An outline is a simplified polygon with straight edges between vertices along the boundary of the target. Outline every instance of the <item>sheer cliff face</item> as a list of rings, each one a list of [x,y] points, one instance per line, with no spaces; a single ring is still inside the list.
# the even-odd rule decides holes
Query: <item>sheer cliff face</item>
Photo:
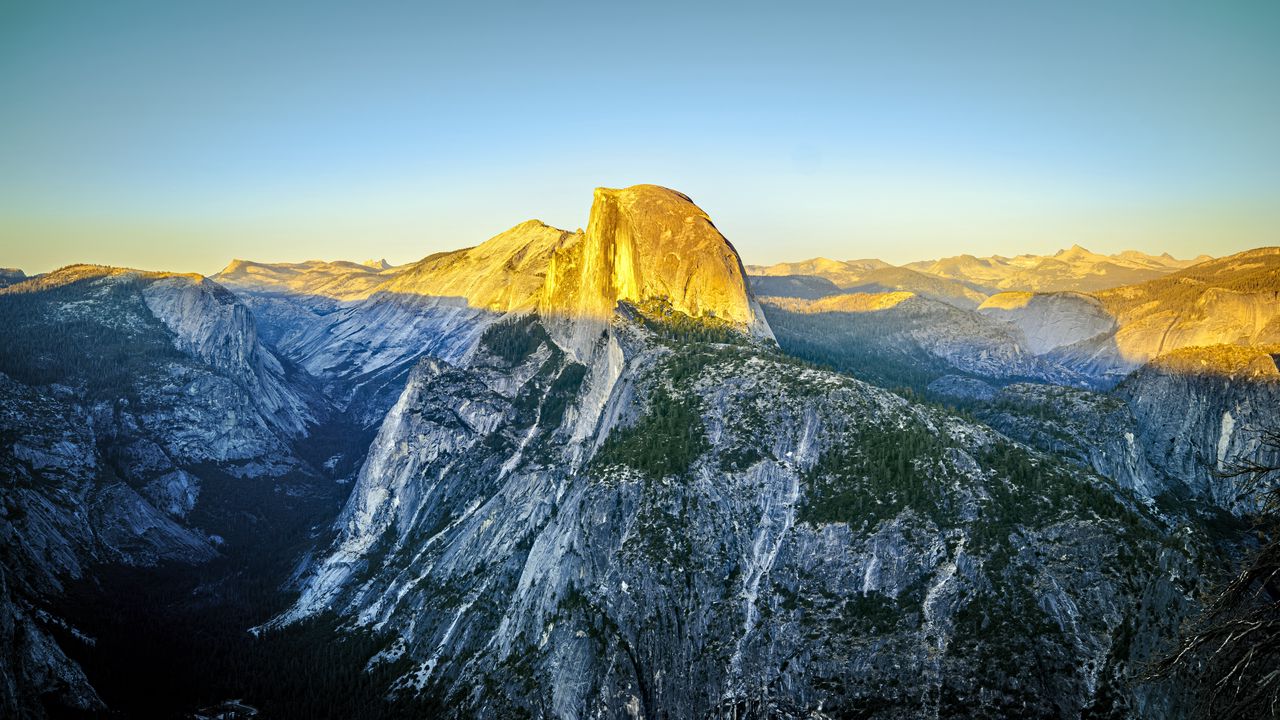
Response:
[[[585,235],[566,244],[555,255],[543,293],[543,313],[609,318],[620,300],[641,303],[654,299],[666,300],[672,309],[696,318],[716,318],[765,335],[767,328],[747,289],[745,272],[736,251],[714,226],[706,214],[685,195],[659,186],[642,185],[620,190],[597,188]]]
[[[1228,346],[1183,349],[1169,354],[1135,372],[1118,387],[1115,394],[1127,402],[1136,418],[1136,432],[1150,462],[1187,487],[1193,495],[1234,512],[1255,511],[1254,498],[1242,494],[1238,479],[1221,475],[1246,460],[1275,464],[1280,461],[1274,449],[1263,444],[1264,433],[1280,429],[1280,372],[1277,368],[1280,346],[1272,345],[1259,348]]]

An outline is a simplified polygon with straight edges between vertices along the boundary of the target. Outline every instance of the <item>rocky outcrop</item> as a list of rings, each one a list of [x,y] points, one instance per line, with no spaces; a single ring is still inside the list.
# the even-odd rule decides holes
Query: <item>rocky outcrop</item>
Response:
[[[54,637],[55,630],[80,642],[92,641],[81,634],[65,631],[64,623],[48,606],[67,583],[83,578],[96,563],[154,564],[161,561],[204,562],[215,555],[204,535],[180,525],[118,478],[111,478],[107,460],[100,452],[94,416],[76,403],[69,388],[57,392],[61,397],[17,383],[0,373],[0,436],[7,440],[0,452],[3,497],[0,510],[0,629],[0,712],[12,717],[43,715],[40,696],[46,696],[56,705],[84,710],[103,709],[99,696]]]
[[[1159,458],[1132,407],[1122,399],[1109,394],[1044,384],[1017,383],[1005,387],[987,397],[970,397],[968,406],[979,419],[1007,436],[1028,444],[1056,457],[1074,461],[1113,481],[1147,503],[1166,496],[1182,495],[1186,486]]]
[[[291,379],[278,359],[258,341],[256,326],[249,309],[224,288],[204,278],[170,277],[153,281],[142,290],[149,311],[173,333],[175,345],[181,350],[242,384],[263,418],[288,436],[300,436],[308,426],[316,424],[313,408],[319,404],[307,395],[305,385]]]
[[[1055,350],[1108,334],[1116,329],[1116,322],[1099,301],[1089,296],[1078,293],[1000,293],[987,298],[978,308],[978,312],[988,317],[1011,324],[1020,331],[1025,349],[1035,355],[1045,355]]]
[[[657,299],[691,318],[713,318],[767,338],[771,333],[747,286],[746,273],[736,252],[703,211],[686,196],[659,186],[642,185],[620,190],[597,188],[586,233],[566,239],[552,258],[538,308],[546,318],[607,323],[621,300],[639,304]]]
[[[1280,347],[1216,346],[1178,350],[1142,367],[1109,392],[1102,393],[1043,384],[1019,383],[997,389],[975,386],[972,379],[944,378],[929,387],[936,395],[963,406],[987,424],[1005,434],[1061,458],[1072,459],[1128,489],[1147,502],[1159,501],[1169,507],[1212,508],[1242,515],[1257,510],[1256,498],[1246,493],[1244,483],[1231,472],[1246,461],[1274,463],[1280,460],[1263,441],[1265,434],[1280,427],[1280,371],[1276,371]]]
[[[1187,486],[1192,495],[1234,512],[1255,510],[1257,498],[1243,493],[1239,478],[1229,477],[1230,471],[1244,460],[1280,464],[1280,455],[1263,443],[1264,433],[1280,430],[1280,373],[1275,365],[1280,346],[1257,348],[1222,346],[1207,348],[1189,348],[1167,355],[1135,372],[1118,387],[1115,394],[1128,403],[1134,413],[1140,442],[1150,463]]]
[[[418,262],[384,270],[377,285],[363,288],[361,296],[331,294],[343,302],[319,308],[296,288],[298,281],[282,270],[270,285],[262,283],[271,274],[259,271],[249,283],[239,266],[217,276],[267,317],[279,319],[273,330],[280,351],[325,384],[326,393],[341,407],[370,424],[380,421],[403,389],[410,369],[422,356],[456,363],[466,357],[487,327],[505,315],[539,312],[565,347],[583,359],[592,355],[600,332],[620,302],[660,300],[693,317],[713,318],[764,337],[769,330],[749,291],[740,259],[701,209],[680,193],[644,184],[623,190],[597,189],[586,231],[570,233],[531,219],[472,248],[429,256]]]
[[[1263,248],[1204,262],[1141,284],[1118,287],[1088,297],[1067,294],[1004,296],[993,297],[983,311],[1002,316],[1017,324],[1045,357],[1100,380],[1117,381],[1149,361],[1184,348],[1229,344],[1249,346],[1280,342],[1280,248]],[[1112,329],[1088,338],[1089,334],[1111,323]]]

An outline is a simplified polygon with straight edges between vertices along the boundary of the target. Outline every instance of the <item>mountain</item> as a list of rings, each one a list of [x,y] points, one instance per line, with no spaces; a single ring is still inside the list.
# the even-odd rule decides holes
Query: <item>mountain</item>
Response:
[[[1101,293],[1097,296],[1121,326],[1114,337],[1120,357],[1129,362],[1141,362],[1179,348],[1219,344],[1280,343],[1280,248],[1261,248],[1210,261],[1137,286],[1118,288]]]
[[[214,278],[77,265],[0,289],[0,551],[0,711],[7,715],[208,716],[231,710],[269,717],[1013,717],[1187,718],[1194,688],[1141,674],[1249,546],[1256,502],[1220,472],[1243,460],[1278,460],[1259,440],[1277,422],[1280,344],[1270,344],[1277,252],[1266,249],[1165,272],[1176,261],[1127,253],[1104,262],[1165,275],[1099,292],[1006,290],[872,261],[817,260],[776,268],[744,268],[733,246],[688,196],[655,185],[595,190],[586,229],[570,233],[530,219],[477,245],[403,264],[233,262]],[[1104,263],[1075,248],[1054,261],[1075,269]]]
[[[754,276],[776,277],[785,276],[813,276],[826,278],[841,287],[855,284],[869,272],[894,267],[888,263],[878,259],[868,259],[841,261],[820,257],[804,261],[787,263],[779,263],[768,266],[755,265],[747,266],[748,273]]]
[[[1148,361],[1181,348],[1220,345],[1255,345],[1280,342],[1280,248],[1261,248],[1206,262],[1139,284],[1115,288],[1089,295],[1067,293],[1045,294],[1002,294],[990,297],[978,311],[1005,320],[1021,329],[1034,343],[1040,353],[1051,353],[1057,362],[1099,378],[1120,379]]]
[[[654,186],[638,186],[622,190],[597,189],[586,232],[569,233],[531,219],[473,248],[437,254],[385,272],[357,295],[340,296],[327,312],[311,311],[311,292],[297,286],[286,273],[274,273],[275,282],[246,282],[241,274],[224,272],[215,277],[242,297],[265,321],[282,323],[271,330],[280,351],[319,380],[337,406],[372,424],[380,420],[396,399],[414,362],[427,355],[451,362],[461,360],[488,326],[506,313],[540,311],[548,318],[565,318],[553,328],[578,334],[578,339],[558,338],[577,352],[590,352],[600,319],[609,316],[618,301],[663,298],[676,310],[696,316],[711,316],[767,334],[761,316],[743,286],[744,272],[737,255],[701,211],[680,193]],[[662,263],[657,273],[649,264]]]
[[[923,390],[937,379],[960,374],[1001,384],[1020,379],[1094,388],[1111,387],[1152,359],[1180,348],[1229,344],[1248,346],[1278,342],[1280,299],[1280,249],[1261,248],[1167,273],[1154,280],[1092,293],[1069,291],[1041,292],[1009,291],[992,294],[976,306],[900,291],[841,294],[804,276],[756,276],[757,287],[774,292],[762,300],[782,347],[810,360],[826,363],[882,385]],[[1059,254],[1069,258],[1083,255],[1078,249]],[[951,305],[951,310],[929,305],[926,300]]]
[[[610,323],[608,343],[617,343],[625,364],[599,419],[576,412],[592,394],[591,369],[579,370],[529,320],[533,351],[512,361],[485,350],[466,369],[424,361],[380,432],[340,523],[341,538],[308,582],[290,621],[331,610],[388,638],[382,658],[403,663],[400,692],[426,692],[459,715],[557,714],[701,716],[735,707],[750,716],[773,706],[798,716],[814,706],[853,707],[870,703],[906,715],[977,708],[1075,712],[1094,702],[1091,687],[1119,687],[1124,669],[1141,661],[1145,639],[1116,651],[1111,636],[1124,626],[1143,639],[1178,616],[1197,573],[1190,550],[1164,548],[1161,522],[1107,490],[1105,482],[1027,451],[979,427],[914,407],[897,397],[841,376],[806,368],[746,339],[708,343],[644,314]],[[1038,657],[1059,658],[1030,681],[1020,679],[1019,666]],[[1135,612],[1141,596],[1158,597],[1165,612],[1158,621]],[[882,468],[913,468],[894,480]]]
[[[379,428],[329,547],[310,568],[299,600],[275,626],[306,626],[336,615],[343,633],[370,633],[382,643],[368,662],[393,674],[392,694],[431,699],[444,716],[693,717],[717,715],[801,717],[822,708],[876,707],[884,717],[957,714],[1177,713],[1179,687],[1128,681],[1194,604],[1201,577],[1221,559],[1181,518],[1162,514],[1130,488],[969,422],[784,355],[772,343],[774,310],[756,305],[735,252],[687,197],[658,188],[597,192],[587,230],[579,235],[528,223],[475,249],[441,257],[400,280],[395,298],[456,296],[470,319],[462,325],[420,329],[421,346],[448,349],[418,358]],[[869,312],[956,313],[999,339],[1009,324],[909,293],[841,295],[786,305],[796,315]],[[475,291],[451,285],[452,268],[517,248],[518,262],[503,259],[501,291],[475,266]]]
[[[1276,452],[1263,443],[1263,433],[1280,425],[1280,371],[1276,370],[1280,346],[1212,346],[1180,349],[1142,367],[1115,388],[1104,393],[1044,384],[1016,383],[980,395],[971,387],[941,392],[959,401],[982,421],[1006,435],[1062,457],[1071,458],[1143,496],[1180,506],[1190,498],[1202,504],[1201,511],[1226,511],[1246,516],[1258,509],[1227,471],[1242,461],[1280,462]]]
[[[1011,258],[993,256],[980,258],[968,254],[935,260],[908,263],[905,268],[986,288],[992,291],[1043,292],[1060,291],[1093,292],[1154,279],[1208,260],[1209,256],[1204,255],[1188,260],[1178,260],[1166,254],[1151,256],[1131,250],[1108,256],[1090,252],[1076,244],[1051,256],[1021,255]]]
[[[849,372],[862,379],[890,388],[908,387],[921,391],[938,377],[959,373],[999,380],[1035,379],[1065,385],[1088,385],[1090,378],[1039,357],[1020,330],[979,313],[907,292],[835,294],[813,300],[772,297],[762,298],[762,306],[781,347],[792,354]]]
[[[261,518],[280,516],[255,505],[281,491],[302,498],[316,482],[316,470],[295,449],[295,444],[323,421],[328,410],[306,380],[259,342],[249,310],[225,289],[202,277],[74,265],[0,290],[0,324],[7,339],[0,354],[0,473],[4,487],[0,534],[0,635],[5,639],[0,665],[0,708],[6,716],[26,716],[47,703],[85,710],[101,710],[104,701],[74,660],[96,642],[64,603],[72,587],[97,583],[111,568],[206,564],[225,554],[246,550]],[[303,501],[273,499],[284,508]]]
[[[991,296],[978,307],[978,312],[984,316],[1013,325],[1022,333],[1028,351],[1040,355],[1112,332],[1117,328],[1117,321],[1100,300],[1088,295],[1070,292],[1047,293],[1006,292]]]
[[[782,280],[818,278],[828,281],[837,288],[832,294],[843,292],[885,292],[904,291],[963,308],[974,308],[985,299],[986,293],[950,279],[916,271],[905,267],[896,267],[878,260],[856,260],[843,262],[819,258],[799,263],[784,263],[771,266],[752,266],[748,269],[752,276],[753,288],[759,288],[759,294],[787,297],[817,297],[810,291],[791,295]]]
[[[388,267],[375,266],[372,261],[362,264],[343,261],[328,262],[316,260],[299,263],[268,264],[236,259],[212,278],[221,284],[246,289],[286,291],[293,294],[340,301],[367,297],[373,289],[386,279],[379,274]]]

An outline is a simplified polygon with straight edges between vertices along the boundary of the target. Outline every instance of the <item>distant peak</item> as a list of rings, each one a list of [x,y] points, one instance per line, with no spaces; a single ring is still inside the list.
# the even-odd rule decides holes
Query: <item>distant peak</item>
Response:
[[[368,259],[361,263],[363,265],[379,271],[389,269],[393,266],[384,258],[382,259]]]
[[[1073,244],[1071,247],[1057,252],[1054,257],[1059,259],[1066,258],[1081,257],[1093,255],[1092,252],[1078,244]]]
[[[220,275],[230,275],[242,271],[247,267],[256,264],[252,261],[237,258],[230,260],[232,261],[217,274]]]

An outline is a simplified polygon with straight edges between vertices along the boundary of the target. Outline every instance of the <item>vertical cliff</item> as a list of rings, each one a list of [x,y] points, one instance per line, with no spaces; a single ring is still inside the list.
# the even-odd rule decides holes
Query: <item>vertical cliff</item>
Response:
[[[611,317],[620,300],[638,304],[651,300],[663,300],[672,310],[694,317],[721,320],[759,337],[771,337],[768,325],[748,289],[745,270],[735,250],[701,209],[682,193],[652,185],[639,185],[623,189],[596,188],[586,232],[566,239],[551,258],[540,305],[544,317],[565,319],[594,327]]]

